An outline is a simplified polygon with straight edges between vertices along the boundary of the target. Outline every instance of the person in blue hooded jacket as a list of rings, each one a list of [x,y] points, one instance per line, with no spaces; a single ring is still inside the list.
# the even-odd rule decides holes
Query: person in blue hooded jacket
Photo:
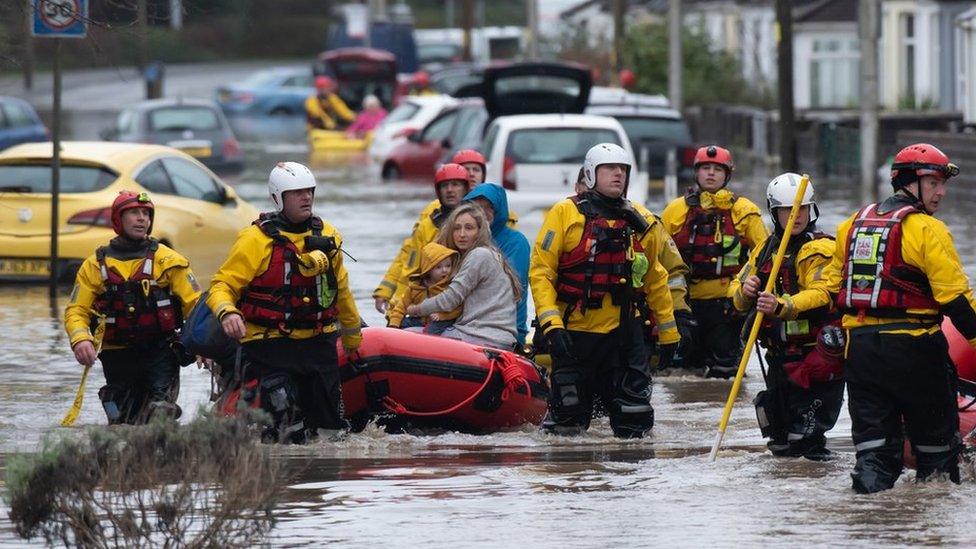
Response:
[[[528,271],[531,247],[527,239],[522,233],[507,226],[509,215],[507,196],[505,189],[497,184],[484,183],[471,190],[462,200],[477,203],[482,209],[489,220],[493,240],[516,273],[524,291],[517,305],[517,337],[519,345],[523,345],[528,331],[527,322]]]

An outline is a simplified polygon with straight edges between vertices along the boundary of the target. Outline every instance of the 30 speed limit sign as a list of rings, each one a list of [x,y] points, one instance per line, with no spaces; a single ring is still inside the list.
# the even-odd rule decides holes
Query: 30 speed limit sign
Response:
[[[69,38],[82,38],[86,36],[88,15],[88,0],[32,0],[32,8],[31,12],[32,22],[32,35],[38,37]]]

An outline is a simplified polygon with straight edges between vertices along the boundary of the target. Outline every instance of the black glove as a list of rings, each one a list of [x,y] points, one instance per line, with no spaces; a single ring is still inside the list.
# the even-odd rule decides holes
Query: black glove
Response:
[[[674,358],[680,361],[685,357],[689,356],[695,344],[696,335],[698,330],[698,324],[690,310],[676,310],[674,313],[678,331],[681,339],[674,353]]]
[[[574,361],[575,357],[572,353],[573,342],[571,337],[567,330],[563,328],[555,328],[546,334],[547,343],[551,357],[561,361]]]
[[[307,251],[318,250],[328,254],[338,249],[336,245],[335,238],[330,236],[319,236],[311,235],[305,237],[304,244],[304,250]]]
[[[663,370],[670,367],[680,344],[678,343],[671,343],[669,344],[659,344],[657,347],[657,353],[658,357],[657,364],[657,370]]]

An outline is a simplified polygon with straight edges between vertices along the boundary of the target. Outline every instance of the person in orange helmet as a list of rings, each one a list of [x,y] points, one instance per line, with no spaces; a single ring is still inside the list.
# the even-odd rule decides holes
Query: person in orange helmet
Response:
[[[343,129],[355,121],[354,113],[336,92],[337,86],[334,80],[327,76],[321,75],[315,78],[316,93],[308,97],[305,102],[306,118],[308,129],[325,129],[330,130]]]
[[[689,188],[685,196],[672,201],[663,211],[661,217],[690,270],[687,276],[691,314],[675,314],[678,322],[689,327],[695,344],[688,347],[688,354],[679,353],[675,361],[678,366],[694,369],[704,369],[706,376],[728,378],[735,374],[742,347],[739,335],[743,318],[735,312],[730,293],[730,283],[747,260],[750,249],[766,240],[768,233],[757,204],[726,189],[735,168],[730,150],[714,145],[699,148],[693,161],[697,187]]]
[[[77,273],[73,290],[64,314],[64,324],[76,361],[86,367],[91,367],[97,359],[101,361],[106,383],[98,392],[109,424],[141,424],[158,415],[175,418],[181,413],[176,403],[179,387],[179,368],[192,361],[177,343],[177,332],[202,293],[185,257],[151,237],[155,211],[153,202],[145,192],[122,191],[114,200],[111,211],[111,224],[117,236],[86,259]]]
[[[414,74],[410,95],[422,96],[427,95],[437,95],[440,93],[431,87],[430,75],[425,71],[419,71]]]
[[[844,374],[847,382],[852,436],[857,458],[852,477],[854,491],[867,494],[892,488],[902,472],[904,439],[907,434],[917,461],[916,482],[946,475],[951,482],[960,483],[958,456],[961,450],[956,392],[957,376],[940,323],[945,314],[960,332],[976,348],[976,300],[948,228],[934,216],[946,197],[949,179],[960,172],[947,156],[932,144],[918,143],[904,148],[895,156],[890,173],[894,193],[882,202],[867,205],[839,225],[832,260],[823,272],[822,301],[827,304],[836,295],[836,304],[843,313],[842,324],[849,334]]]

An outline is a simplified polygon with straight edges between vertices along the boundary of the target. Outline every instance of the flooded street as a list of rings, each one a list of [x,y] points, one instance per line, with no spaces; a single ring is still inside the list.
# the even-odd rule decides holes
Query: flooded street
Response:
[[[857,496],[850,488],[849,471],[855,461],[846,409],[828,441],[839,457],[830,463],[775,459],[766,452],[750,401],[764,385],[754,357],[716,464],[706,460],[731,382],[687,376],[657,377],[653,397],[657,420],[651,437],[626,443],[614,440],[605,420],[597,421],[586,436],[576,439],[543,435],[534,429],[488,436],[449,434],[430,436],[389,435],[374,427],[340,441],[276,450],[294,472],[269,543],[274,546],[501,546],[762,546],[972,544],[971,518],[976,514],[976,483],[967,469],[962,486],[934,483],[915,487],[905,475],[895,489],[876,496]],[[369,325],[383,325],[382,316],[373,309],[371,294],[423,206],[434,197],[431,185],[380,181],[376,170],[357,157],[310,159],[304,143],[279,143],[272,128],[256,127],[246,145],[249,165],[243,174],[228,179],[243,197],[262,210],[270,207],[265,184],[268,171],[277,160],[310,162],[319,181],[315,212],[336,226],[343,236],[345,250],[358,261],[345,263],[361,314]],[[60,320],[69,287],[52,304],[44,287],[4,286],[0,296],[0,454],[34,450],[45,434],[59,431],[58,422],[70,405],[82,371],[71,354]],[[939,215],[950,226],[970,276],[976,273],[976,230],[970,214],[973,205],[950,201]],[[821,228],[832,233],[837,223],[856,209],[856,187],[839,182],[819,183]],[[179,403],[186,419],[205,403],[210,389],[210,374],[191,365],[184,369]],[[85,402],[78,424],[83,427],[106,422],[96,394],[104,379],[97,365],[87,384]],[[756,178],[732,188],[760,204],[767,179]],[[4,508],[0,510],[0,546],[25,546],[12,530]],[[518,212],[524,221],[519,225],[533,243],[540,213]],[[651,210],[661,211],[661,196],[652,193]]]

